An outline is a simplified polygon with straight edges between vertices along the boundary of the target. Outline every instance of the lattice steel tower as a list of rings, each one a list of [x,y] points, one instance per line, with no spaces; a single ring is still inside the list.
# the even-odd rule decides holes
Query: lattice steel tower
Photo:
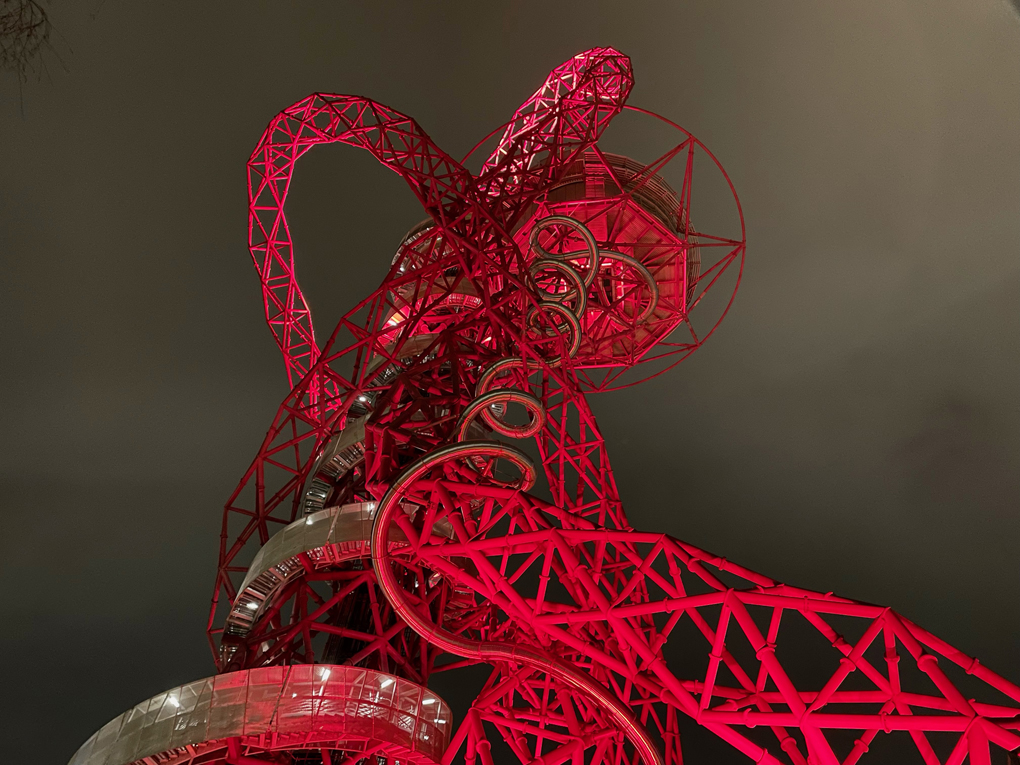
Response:
[[[701,345],[730,307],[746,247],[739,203],[721,166],[697,139],[668,120],[625,104],[633,81],[629,59],[604,47],[567,60],[493,136],[495,148],[475,174],[468,170],[485,141],[460,163],[439,149],[412,119],[366,98],[315,94],[282,111],[267,127],[249,161],[250,251],[262,282],[266,317],[283,355],[291,386],[253,463],[225,507],[209,637],[219,674],[157,695],[107,724],[77,752],[73,765],[390,763],[492,765],[494,759],[540,765],[681,763],[680,725],[700,725],[758,763],[848,765],[900,738],[924,765],[989,764],[991,744],[1011,751],[1020,746],[1020,689],[890,609],[785,585],[663,534],[638,532],[628,524],[586,392],[613,390],[667,370]],[[429,216],[401,241],[383,284],[342,319],[321,347],[294,272],[294,251],[284,208],[296,160],[315,145],[338,142],[363,148],[407,181]],[[479,663],[492,668],[482,691],[459,719],[427,685],[431,674]],[[815,654],[784,647],[792,630],[814,634]]]

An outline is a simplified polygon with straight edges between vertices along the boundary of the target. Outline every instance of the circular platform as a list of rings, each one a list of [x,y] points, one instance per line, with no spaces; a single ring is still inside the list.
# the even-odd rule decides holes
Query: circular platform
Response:
[[[127,765],[144,762],[148,765],[185,765],[199,762],[208,765],[274,752],[329,751],[359,752],[398,759],[402,762],[429,765],[438,764],[447,745],[451,724],[451,710],[440,697],[414,682],[365,668],[335,665],[295,665],[262,668],[232,672],[189,683],[154,696],[112,720],[91,737],[74,756],[68,765]]]

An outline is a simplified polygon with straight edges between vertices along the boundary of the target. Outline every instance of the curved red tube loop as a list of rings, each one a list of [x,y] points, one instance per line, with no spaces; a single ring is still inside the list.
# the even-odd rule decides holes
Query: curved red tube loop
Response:
[[[545,408],[537,398],[526,392],[510,389],[498,389],[481,395],[469,404],[460,417],[457,428],[457,441],[463,441],[472,422],[479,416],[497,433],[512,438],[528,438],[538,433],[545,425],[547,416]],[[531,417],[526,425],[513,425],[506,422],[494,413],[492,406],[519,403],[524,405]]]
[[[408,488],[439,464],[455,459],[472,459],[480,456],[505,458],[517,465],[530,464],[530,459],[520,450],[496,442],[461,442],[437,450],[425,455],[405,469],[392,484],[378,504],[371,535],[372,560],[379,587],[394,610],[406,624],[420,636],[442,650],[466,658],[489,662],[499,661],[520,664],[546,672],[572,689],[587,695],[605,708],[619,728],[625,733],[640,753],[646,765],[663,765],[663,760],[654,743],[623,702],[606,688],[578,669],[547,653],[524,645],[471,640],[451,633],[426,618],[408,601],[395,571],[388,541],[390,520],[401,510],[400,499]]]
[[[529,374],[539,368],[535,363],[527,363],[520,357],[505,357],[490,364],[483,369],[476,385],[476,395],[480,396],[491,389],[500,375],[519,368],[524,374]]]
[[[637,260],[624,254],[610,250],[602,249],[599,254],[601,259],[620,262],[637,274],[649,292],[650,298],[647,304],[633,320],[635,324],[642,322],[652,314],[657,306],[659,298],[659,289],[655,278],[647,268]],[[610,302],[609,296],[605,296],[607,301]]]
[[[266,319],[283,354],[290,384],[293,388],[315,362],[319,354],[309,308],[296,279],[292,240],[284,209],[296,161],[316,144],[340,143],[366,149],[382,163],[405,179],[430,215],[439,221],[471,204],[475,194],[475,181],[469,172],[437,146],[412,118],[364,97],[316,93],[280,112],[269,124],[248,161],[249,221],[249,249],[262,283]]]
[[[296,280],[292,240],[284,209],[296,160],[316,144],[340,143],[363,148],[405,179],[428,213],[439,224],[455,227],[466,206],[476,207],[480,219],[489,218],[508,230],[540,192],[556,179],[568,161],[596,141],[611,119],[622,109],[633,83],[629,59],[611,48],[589,50],[554,69],[544,86],[518,110],[497,151],[498,159],[487,163],[477,180],[461,164],[439,148],[412,118],[368,98],[315,93],[286,108],[269,123],[248,161],[249,223],[249,250],[261,280],[266,320],[283,355],[290,385],[294,387],[320,356],[309,307]],[[479,202],[484,198],[501,197],[513,191],[514,205],[496,204],[491,208]],[[487,240],[484,224],[470,239]]]
[[[598,273],[600,260],[600,250],[594,237],[588,227],[574,218],[563,215],[552,215],[542,219],[535,224],[529,236],[529,246],[541,259],[556,260],[573,260],[587,254],[588,260],[587,265],[582,278],[585,286],[590,288]],[[556,254],[547,250],[539,244],[538,240],[541,232],[554,225],[564,226],[573,230],[585,243],[587,249],[574,252]]]
[[[533,338],[533,342],[540,339],[552,338],[552,335],[546,335],[545,330],[551,328],[557,332],[567,331],[569,341],[566,348],[566,358],[573,358],[579,349],[582,339],[582,330],[579,319],[571,309],[556,301],[542,300],[537,305],[532,307],[527,314],[525,324],[528,330],[537,330],[547,337]],[[563,362],[563,356],[544,359],[550,367],[560,366]],[[561,318],[563,323],[556,322],[555,317]]]
[[[583,316],[587,306],[587,288],[580,274],[570,265],[564,261],[548,258],[542,258],[530,263],[529,272],[533,280],[537,281],[540,274],[550,271],[555,272],[573,285],[563,292],[550,292],[539,286],[538,291],[544,301],[563,303],[572,300],[576,302],[570,310],[578,316]]]

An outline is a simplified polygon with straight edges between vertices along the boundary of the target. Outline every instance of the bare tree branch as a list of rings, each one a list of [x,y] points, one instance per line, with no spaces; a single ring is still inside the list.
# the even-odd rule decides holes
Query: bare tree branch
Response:
[[[36,0],[0,0],[0,70],[15,71],[21,82],[25,82],[30,72],[36,71],[36,63],[43,48],[47,45],[52,27],[45,9]]]

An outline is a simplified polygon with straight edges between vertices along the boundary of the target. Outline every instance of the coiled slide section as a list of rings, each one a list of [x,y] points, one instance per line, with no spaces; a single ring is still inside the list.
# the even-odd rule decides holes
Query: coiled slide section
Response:
[[[660,753],[642,726],[634,718],[629,708],[611,691],[574,666],[539,649],[517,643],[476,640],[448,631],[427,609],[413,602],[398,571],[402,564],[387,541],[398,526],[397,517],[404,519],[399,525],[404,534],[415,535],[406,520],[421,511],[423,527],[420,539],[409,539],[408,553],[413,556],[414,545],[431,533],[437,509],[415,502],[415,488],[435,487],[441,496],[440,478],[449,476],[462,485],[466,480],[479,488],[476,505],[493,492],[506,498],[533,487],[537,473],[531,459],[520,449],[500,442],[463,440],[472,422],[480,416],[496,433],[513,438],[524,438],[537,434],[545,424],[546,414],[542,402],[527,392],[506,388],[489,389],[501,376],[516,368],[529,369],[521,358],[506,358],[489,365],[480,376],[476,397],[463,411],[454,434],[457,440],[422,456],[401,472],[378,504],[371,537],[373,564],[380,589],[401,619],[422,638],[443,651],[468,659],[522,665],[545,673],[599,704],[637,749],[646,765],[663,765]],[[470,508],[462,503],[445,518],[453,525],[454,537],[465,538],[473,521]],[[529,422],[524,425],[510,425],[500,415],[500,408],[511,403],[521,404],[528,410]],[[514,481],[497,478],[496,463],[502,460],[511,463],[520,474]]]

